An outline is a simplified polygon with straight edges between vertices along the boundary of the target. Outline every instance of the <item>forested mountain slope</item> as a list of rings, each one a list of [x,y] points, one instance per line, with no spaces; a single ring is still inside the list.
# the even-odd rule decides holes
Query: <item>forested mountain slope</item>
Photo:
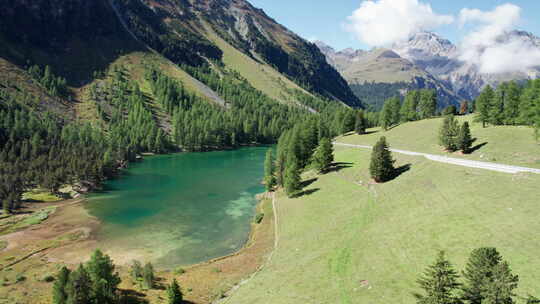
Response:
[[[209,1],[53,0],[36,2],[24,0],[5,4],[0,13],[0,176],[0,199],[7,211],[17,208],[22,192],[37,186],[56,191],[63,184],[85,183],[93,187],[144,152],[163,153],[171,151],[201,151],[236,147],[255,143],[264,144],[276,142],[282,132],[298,121],[313,120],[321,136],[335,135],[342,131],[342,117],[354,115],[349,106],[360,107],[361,103],[352,93],[346,83],[327,62],[315,46],[292,33],[243,0],[229,1]]]

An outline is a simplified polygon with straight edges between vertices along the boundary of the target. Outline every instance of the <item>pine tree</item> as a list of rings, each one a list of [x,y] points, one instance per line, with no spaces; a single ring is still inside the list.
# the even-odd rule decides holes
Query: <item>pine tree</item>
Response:
[[[92,283],[88,273],[81,263],[78,269],[70,274],[68,283],[66,287],[66,291],[67,297],[66,304],[84,304],[101,303],[99,302],[94,302],[98,300],[92,297]]]
[[[131,276],[134,282],[138,282],[139,278],[141,278],[143,273],[143,270],[142,266],[140,262],[136,260],[135,259],[132,263],[130,271]]]
[[[143,269],[142,275],[143,281],[143,288],[148,289],[152,289],[154,286],[155,277],[154,275],[154,271],[153,267],[151,263],[146,263]]]
[[[331,165],[334,160],[332,142],[327,138],[322,138],[319,145],[316,149],[313,155],[312,160],[314,166],[317,171],[323,173],[327,171]]]
[[[182,304],[183,302],[183,295],[176,279],[173,279],[173,280],[172,284],[167,287],[168,303],[169,304]]]
[[[292,153],[290,153],[288,158],[287,158],[285,171],[284,176],[284,185],[286,194],[290,197],[294,196],[300,188],[301,177],[300,176],[300,170],[296,156]]]
[[[445,117],[443,124],[439,132],[439,141],[440,145],[444,147],[447,151],[452,152],[456,151],[458,148],[458,138],[460,130],[459,124],[453,115],[450,115]]]
[[[500,253],[494,248],[480,248],[473,251],[470,256],[463,275],[465,282],[462,289],[462,299],[470,304],[482,304],[486,303],[495,304],[510,304],[514,303],[512,299],[513,296],[512,291],[517,287],[518,277],[511,274],[510,270],[507,263],[503,262]]]
[[[427,268],[422,277],[418,281],[419,286],[424,290],[424,294],[415,294],[418,304],[458,304],[460,301],[457,292],[460,285],[458,282],[459,276],[449,261],[445,257],[445,252],[440,252],[435,263]]]
[[[58,274],[57,274],[53,288],[53,304],[66,304],[68,296],[66,288],[69,282],[70,270],[65,267],[62,267]]]
[[[109,256],[103,254],[100,250],[96,250],[92,255],[90,260],[86,265],[86,269],[91,280],[92,284],[92,295],[94,299],[100,303],[107,304],[113,304],[116,299],[116,294],[117,288],[121,281],[119,274],[114,272],[115,266]]]
[[[362,135],[366,133],[367,126],[367,122],[363,112],[361,111],[359,111],[356,117],[355,130],[355,131],[358,135]]]
[[[431,117],[435,116],[437,108],[437,94],[435,90],[426,89],[421,91],[420,95],[419,114],[420,118],[423,119],[431,118]]]
[[[493,101],[495,94],[492,88],[488,85],[481,93],[479,97],[476,99],[475,106],[475,111],[477,114],[475,120],[481,122],[484,128],[486,127],[486,123],[490,121],[490,113],[491,105]]]
[[[393,177],[395,172],[394,163],[392,156],[386,141],[386,137],[381,137],[373,149],[371,157],[370,172],[373,179],[377,182],[385,182],[389,180]]]
[[[457,146],[459,150],[466,154],[469,153],[472,146],[473,141],[470,130],[469,124],[468,122],[464,122],[464,123],[460,129],[460,130],[457,141]]]
[[[276,184],[275,169],[275,167],[273,155],[273,150],[269,149],[266,154],[265,165],[265,184],[267,191],[272,191]]]

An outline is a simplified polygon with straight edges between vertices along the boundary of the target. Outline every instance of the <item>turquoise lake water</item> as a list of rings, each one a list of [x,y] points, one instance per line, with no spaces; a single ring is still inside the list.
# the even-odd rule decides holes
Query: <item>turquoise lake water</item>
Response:
[[[229,151],[202,153],[188,153],[149,157],[143,161],[132,165],[125,175],[107,182],[104,192],[91,195],[87,207],[91,215],[97,217],[103,224],[97,236],[102,249],[117,254],[125,252],[123,259],[132,258],[145,262],[149,260],[159,267],[169,267],[192,264],[229,254],[241,248],[248,238],[257,202],[255,198],[256,194],[264,192],[264,188],[260,183],[263,176],[263,166],[265,154],[268,148],[256,147]]]

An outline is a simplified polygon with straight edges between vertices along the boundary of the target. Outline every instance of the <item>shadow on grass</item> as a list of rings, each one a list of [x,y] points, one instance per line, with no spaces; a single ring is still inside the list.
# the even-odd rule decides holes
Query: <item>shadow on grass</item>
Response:
[[[120,303],[125,304],[149,304],[149,301],[145,299],[142,298],[147,296],[146,295],[135,290],[121,290],[122,294],[121,298]]]
[[[407,172],[411,169],[412,165],[413,164],[407,164],[394,169],[394,174],[390,180],[387,181],[391,181],[398,178],[398,177]]]
[[[483,142],[485,143],[479,144],[471,148],[467,151],[466,152],[465,154],[471,154],[479,150],[488,144],[488,142]]]
[[[298,197],[308,196],[321,190],[319,189],[321,188],[313,188],[315,189],[311,189],[305,190],[300,192],[295,195],[294,194],[294,198],[300,198]]]
[[[377,133],[380,131],[367,131],[362,134],[359,135],[368,135]]]
[[[325,171],[325,175],[327,173],[338,172],[342,170],[347,168],[351,168],[353,164],[351,163],[334,163],[329,169]]]
[[[301,185],[300,185],[302,189],[307,187],[309,186],[318,180],[318,178],[315,178],[311,179],[301,182]]]

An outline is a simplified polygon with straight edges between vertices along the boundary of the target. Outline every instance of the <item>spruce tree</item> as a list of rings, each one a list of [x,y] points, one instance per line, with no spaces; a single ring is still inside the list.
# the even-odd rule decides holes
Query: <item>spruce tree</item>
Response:
[[[457,141],[457,145],[459,150],[466,154],[470,152],[472,145],[473,141],[470,130],[469,124],[468,122],[464,122],[460,129],[460,130]]]
[[[78,269],[70,274],[68,283],[66,287],[66,293],[67,295],[66,304],[86,304],[99,303],[96,298],[92,296],[92,282],[88,273],[81,263]],[[104,303],[113,303],[111,302],[101,302]]]
[[[148,289],[152,289],[154,286],[155,277],[154,275],[154,271],[153,267],[151,263],[146,263],[143,269],[142,275],[143,283],[143,288]]]
[[[389,180],[394,176],[395,170],[394,165],[395,161],[393,159],[387,143],[385,137],[381,137],[373,149],[371,157],[370,172],[372,178],[377,182],[385,182]]]
[[[167,287],[168,302],[166,303],[171,304],[182,304],[183,302],[183,295],[176,279],[173,279],[173,280],[172,284]]]
[[[327,138],[322,138],[319,145],[316,149],[314,153],[312,158],[312,162],[314,166],[317,171],[323,173],[327,171],[331,165],[334,160],[332,142]]]
[[[439,132],[439,141],[440,145],[444,147],[447,151],[452,152],[456,151],[458,148],[458,138],[460,130],[459,124],[453,115],[450,115],[445,117],[443,124]]]
[[[461,303],[457,294],[460,285],[458,282],[459,276],[449,261],[445,257],[445,252],[440,252],[435,263],[427,268],[422,277],[418,281],[418,283],[423,290],[423,294],[414,294],[418,304],[456,304]]]
[[[285,191],[288,197],[293,197],[300,189],[301,180],[300,173],[300,168],[298,164],[298,160],[294,154],[290,153],[288,158],[287,158],[285,171],[284,176],[284,183]]]
[[[118,273],[114,272],[115,266],[109,256],[103,254],[100,250],[96,250],[92,255],[90,260],[86,265],[86,269],[91,280],[92,284],[92,294],[94,299],[100,303],[107,304],[113,304],[116,300],[117,295],[116,294],[117,288],[121,281]]]
[[[358,135],[362,135],[366,133],[367,126],[367,122],[363,112],[361,111],[359,111],[356,117],[355,130],[355,131]]]
[[[70,270],[63,266],[57,275],[53,287],[53,304],[67,304],[67,300],[68,296],[66,288],[69,282]]]
[[[425,89],[421,91],[420,96],[419,111],[419,115],[421,119],[426,119],[435,116],[437,108],[437,94],[435,90]]]
[[[475,120],[482,123],[483,127],[486,127],[486,123],[490,121],[490,113],[491,105],[493,101],[495,94],[492,88],[488,85],[481,93],[475,102],[475,111],[476,115]]]
[[[503,262],[502,257],[498,251],[494,248],[480,248],[473,251],[470,256],[463,275],[465,281],[462,290],[462,299],[470,304],[482,304],[486,303],[495,304],[513,304],[513,290],[517,287],[518,277],[511,274],[510,268],[506,262]]]
[[[276,184],[275,169],[274,159],[273,154],[273,150],[269,149],[266,154],[265,165],[265,176],[264,180],[267,192],[268,191],[272,191]]]

